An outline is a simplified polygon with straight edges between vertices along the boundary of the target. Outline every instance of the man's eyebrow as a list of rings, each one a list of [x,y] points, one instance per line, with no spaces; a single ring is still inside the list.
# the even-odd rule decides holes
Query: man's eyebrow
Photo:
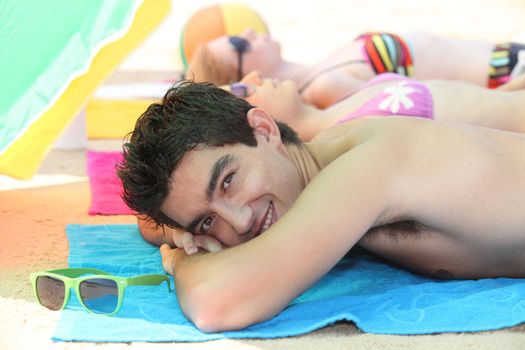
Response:
[[[232,155],[228,154],[219,158],[215,163],[212,169],[211,173],[210,178],[206,192],[206,196],[209,202],[213,199],[213,195],[215,191],[217,184],[219,178],[226,167],[233,159]]]
[[[232,155],[228,154],[221,157],[216,161],[211,171],[210,178],[206,192],[206,196],[209,201],[211,201],[217,185],[218,180],[226,167],[233,159]],[[194,219],[190,223],[186,228],[187,231],[194,233],[197,226],[204,218],[204,215],[199,215]]]

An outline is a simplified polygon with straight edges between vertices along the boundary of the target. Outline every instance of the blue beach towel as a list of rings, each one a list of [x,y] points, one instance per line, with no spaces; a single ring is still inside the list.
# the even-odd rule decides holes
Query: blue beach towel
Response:
[[[115,316],[111,317],[88,314],[81,308],[73,294],[69,305],[63,312],[53,337],[57,341],[129,342],[134,341],[162,342],[166,341],[195,342],[226,338],[270,338],[297,335],[312,331],[340,320],[353,321],[364,332],[388,334],[423,334],[441,332],[457,332],[491,330],[516,325],[525,321],[525,279],[513,279],[505,278],[457,281],[440,281],[422,277],[384,263],[365,253],[359,252],[344,259],[314,286],[296,299],[278,315],[271,319],[240,331],[208,334],[200,332],[181,312],[174,292],[169,293],[165,284],[152,287],[127,287],[122,310]],[[141,238],[136,225],[67,225],[67,233],[70,245],[69,263],[71,267],[92,267],[102,269],[117,275],[127,276],[149,273],[163,273],[160,256],[157,248],[147,243]]]

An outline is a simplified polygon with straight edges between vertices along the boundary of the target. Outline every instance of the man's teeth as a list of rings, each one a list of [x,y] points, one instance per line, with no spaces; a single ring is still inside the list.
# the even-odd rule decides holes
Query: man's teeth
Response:
[[[262,233],[267,230],[270,226],[273,215],[273,208],[271,205],[268,211],[268,214],[263,225],[261,229],[261,233]]]

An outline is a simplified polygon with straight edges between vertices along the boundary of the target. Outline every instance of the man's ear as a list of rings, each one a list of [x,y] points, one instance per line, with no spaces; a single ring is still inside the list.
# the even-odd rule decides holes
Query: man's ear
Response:
[[[281,143],[281,137],[279,129],[274,119],[265,110],[256,107],[249,110],[247,114],[247,118],[248,122],[253,129],[255,134],[264,137],[267,141],[271,141]]]

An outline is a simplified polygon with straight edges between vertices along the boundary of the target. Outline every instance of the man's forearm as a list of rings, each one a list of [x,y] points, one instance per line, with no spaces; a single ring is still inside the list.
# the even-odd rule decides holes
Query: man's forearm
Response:
[[[228,250],[217,253],[201,253],[193,255],[187,255],[182,249],[178,249],[173,262],[173,266],[178,300],[185,315],[202,331],[208,332],[240,329],[267,318],[280,311],[283,306],[270,313],[271,305],[258,303],[258,298],[251,290],[257,283],[253,276],[249,277],[246,271],[247,266],[236,266],[231,260],[238,254],[231,254]],[[263,319],[257,316],[263,314]]]
[[[173,263],[173,269],[179,302],[184,313],[198,328],[206,332],[242,329],[255,323],[269,319],[286,307],[288,303],[314,283],[334,265],[344,253],[338,254],[328,250],[323,251],[311,246],[305,250],[297,249],[287,240],[278,240],[258,238],[244,244],[215,253],[201,253],[189,256],[179,249]],[[322,263],[321,256],[325,256],[327,261]],[[312,259],[314,251],[317,258]]]

